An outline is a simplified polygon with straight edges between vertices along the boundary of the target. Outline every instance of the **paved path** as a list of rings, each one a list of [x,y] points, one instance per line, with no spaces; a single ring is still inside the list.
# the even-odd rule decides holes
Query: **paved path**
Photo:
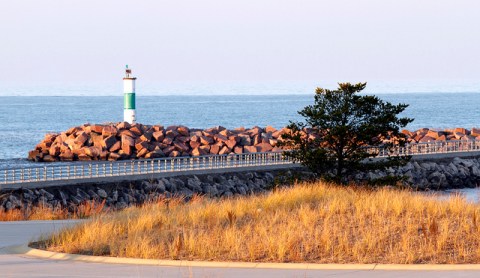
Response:
[[[8,251],[8,246],[22,244],[39,236],[59,229],[68,225],[73,225],[76,221],[25,221],[20,222],[0,222],[0,277],[220,277],[246,277],[250,278],[263,277],[356,277],[362,278],[373,277],[420,277],[424,278],[451,277],[480,277],[480,271],[374,271],[366,270],[362,271],[350,270],[292,270],[270,269],[242,269],[208,268],[196,267],[192,268],[182,267],[170,267],[123,265],[47,260],[28,257],[24,255],[12,254]]]

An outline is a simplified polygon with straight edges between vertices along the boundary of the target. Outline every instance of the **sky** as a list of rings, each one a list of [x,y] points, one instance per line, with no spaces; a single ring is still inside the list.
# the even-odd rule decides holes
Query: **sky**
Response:
[[[116,93],[121,87],[124,67],[128,63],[146,93],[219,93],[226,91],[240,94],[244,93],[313,92],[315,86],[333,87],[336,82],[351,82],[368,81],[372,90],[401,92],[420,91],[467,91],[480,92],[480,38],[478,34],[480,1],[470,0],[401,0],[326,1],[318,0],[250,0],[234,1],[208,0],[176,1],[72,0],[0,0],[0,95],[23,94],[94,94]]]

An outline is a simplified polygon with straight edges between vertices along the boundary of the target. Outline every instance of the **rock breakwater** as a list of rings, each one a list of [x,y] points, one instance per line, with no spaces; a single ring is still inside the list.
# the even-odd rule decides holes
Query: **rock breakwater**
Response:
[[[278,130],[269,126],[265,128],[255,127],[250,129],[240,128],[229,130],[221,126],[205,129],[193,129],[183,126],[170,126],[165,128],[160,125],[149,125],[135,124],[131,125],[125,122],[115,124],[95,125],[85,124],[57,134],[48,134],[28,155],[28,160],[49,162],[62,161],[114,160],[188,156],[235,154],[277,151],[281,151],[277,144],[280,137],[287,129]]]
[[[113,124],[93,125],[87,124],[71,128],[66,131],[56,134],[48,134],[28,155],[29,160],[46,162],[63,161],[116,160],[187,156],[234,154],[265,152],[279,152],[283,150],[278,144],[281,139],[281,135],[290,131],[286,127],[278,130],[270,126],[264,128],[258,127],[247,129],[242,127],[230,130],[220,126],[206,129],[193,129],[183,126],[170,126],[165,128],[160,125],[129,124],[125,122]],[[403,130],[409,143],[417,143],[438,142],[456,140],[467,141],[480,140],[480,129],[474,128],[470,130],[463,128],[440,130],[423,128],[416,131]],[[305,133],[314,138],[311,129],[306,129]],[[387,141],[391,140],[395,142],[395,138],[384,138],[382,140]]]
[[[188,200],[195,194],[204,195],[210,197],[229,197],[237,195],[246,195],[266,192],[276,186],[292,185],[294,179],[311,179],[312,173],[295,170],[286,171],[252,172],[244,172],[231,174],[197,175],[182,176],[131,182],[127,181],[114,183],[97,183],[30,189],[25,188],[17,190],[0,192],[0,209],[8,210],[17,209],[27,209],[37,206],[49,208],[67,208],[73,210],[82,203],[93,201],[98,203],[105,202],[106,208],[119,209],[134,205],[140,205],[149,201],[155,201],[161,198],[170,198],[174,196],[182,196]]]
[[[428,160],[422,161],[413,160],[409,162],[404,166],[396,168],[391,168],[384,171],[377,170],[377,171],[358,174],[351,179],[359,182],[363,182],[390,176],[401,176],[405,177],[404,184],[405,186],[421,190],[425,190],[430,189],[435,190],[439,190],[459,188],[471,188],[480,186],[480,158],[461,158],[458,157],[449,159]]]

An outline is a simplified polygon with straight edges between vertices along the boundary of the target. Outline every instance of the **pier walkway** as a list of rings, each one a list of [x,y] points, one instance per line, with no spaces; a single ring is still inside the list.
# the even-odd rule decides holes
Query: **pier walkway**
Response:
[[[300,167],[300,165],[281,153],[269,152],[265,153],[259,153],[237,154],[166,158],[138,160],[110,161],[76,162],[57,163],[50,165],[8,169],[0,171],[0,190],[42,187],[84,183],[111,182],[129,180],[151,179],[179,175],[221,173],[228,172],[272,170]],[[453,157],[467,157],[480,156],[480,140],[472,141],[451,141],[410,144],[404,147],[398,148],[392,153],[380,148],[369,148],[369,151],[378,153],[377,158],[384,158],[389,156],[410,155],[415,159],[439,159]]]

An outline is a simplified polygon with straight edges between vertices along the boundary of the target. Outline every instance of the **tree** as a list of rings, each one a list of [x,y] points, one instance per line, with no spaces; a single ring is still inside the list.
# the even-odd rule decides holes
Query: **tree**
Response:
[[[307,106],[298,113],[305,118],[305,122],[290,122],[289,128],[290,132],[283,134],[281,144],[289,149],[285,154],[304,165],[322,177],[345,183],[349,180],[349,176],[358,172],[397,166],[405,164],[410,158],[405,156],[390,156],[386,159],[378,160],[373,160],[378,154],[380,147],[392,153],[395,146],[403,146],[406,142],[406,136],[399,131],[414,119],[400,118],[399,114],[407,108],[407,104],[394,105],[383,101],[374,95],[358,95],[366,87],[366,83],[360,83],[353,85],[349,83],[339,83],[338,89],[332,90],[317,88],[314,98],[314,104]]]

